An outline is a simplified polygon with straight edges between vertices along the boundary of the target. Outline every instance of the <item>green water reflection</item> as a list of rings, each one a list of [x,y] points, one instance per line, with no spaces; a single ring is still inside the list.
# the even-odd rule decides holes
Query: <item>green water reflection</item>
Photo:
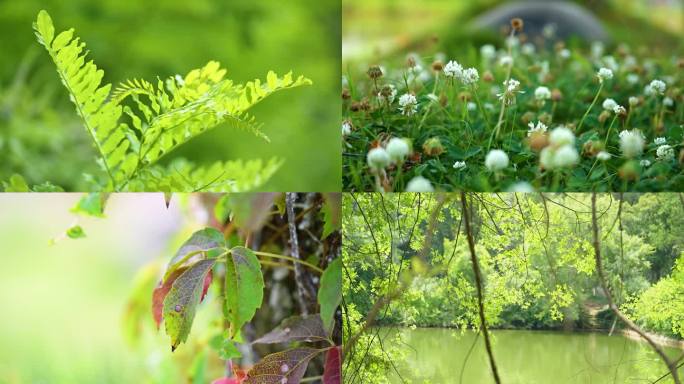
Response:
[[[492,334],[494,342],[494,353],[502,380],[507,384],[589,383],[593,384],[614,383],[651,383],[668,371],[664,365],[646,344],[617,335],[610,336],[597,333],[571,333],[544,331],[494,330]],[[393,383],[405,382],[410,383],[492,383],[482,337],[479,337],[464,367],[464,360],[476,336],[472,331],[462,332],[448,329],[409,329],[384,328],[377,330],[386,343],[404,344],[406,353],[405,362],[394,362],[400,374],[393,371],[388,373]],[[672,356],[679,356],[683,352],[669,347],[666,352]],[[667,380],[662,380],[658,383],[672,383]],[[684,368],[679,371],[684,376]]]

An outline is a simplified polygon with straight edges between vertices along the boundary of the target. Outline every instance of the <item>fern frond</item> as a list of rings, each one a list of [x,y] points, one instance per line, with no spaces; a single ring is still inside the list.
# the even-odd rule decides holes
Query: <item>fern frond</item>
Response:
[[[275,158],[265,163],[261,160],[250,160],[246,161],[240,160],[224,162],[218,162],[206,167],[198,167],[184,160],[173,161],[166,169],[159,166],[150,167],[140,174],[128,184],[128,191],[180,191],[203,192],[243,192],[253,190],[261,186],[269,180],[282,165],[283,161]]]
[[[127,155],[130,142],[126,139],[127,125],[117,123],[123,109],[117,104],[107,102],[112,84],[101,85],[104,72],[91,61],[85,62],[88,51],[84,52],[85,46],[74,34],[74,28],[61,32],[54,38],[55,30],[50,16],[44,11],[40,11],[36,21],[33,26],[39,41],[47,50],[55,65],[62,82],[67,89],[79,115],[83,121],[86,129],[90,134],[100,155],[100,163],[106,171],[116,190],[118,181],[124,179],[132,170],[135,164]]]

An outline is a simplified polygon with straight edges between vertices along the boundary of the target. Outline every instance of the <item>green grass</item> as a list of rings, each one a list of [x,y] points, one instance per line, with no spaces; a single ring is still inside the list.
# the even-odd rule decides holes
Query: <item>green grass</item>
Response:
[[[677,51],[652,50],[625,46],[607,51],[600,57],[592,58],[587,47],[575,42],[567,44],[571,57],[563,60],[556,49],[537,49],[534,54],[525,54],[518,48],[513,49],[514,62],[510,77],[521,81],[520,89],[510,98],[513,103],[505,108],[500,122],[501,103],[496,94],[501,92],[508,68],[496,62],[506,51],[500,49],[495,60],[486,60],[480,54],[472,34],[470,40],[464,37],[460,49],[454,48],[456,39],[447,39],[445,61],[456,60],[465,67],[477,67],[480,77],[474,88],[446,78],[443,72],[437,76],[430,68],[438,48],[420,51],[421,79],[414,79],[406,65],[406,52],[399,52],[379,61],[385,68],[385,75],[375,82],[365,74],[368,67],[350,63],[347,67],[347,86],[351,96],[343,108],[344,119],[352,123],[353,132],[343,140],[344,157],[343,182],[345,190],[383,190],[404,190],[411,179],[417,176],[427,178],[437,190],[458,190],[497,191],[518,188],[523,181],[526,189],[562,191],[611,191],[626,190],[645,191],[684,190],[684,174],[677,158],[682,147],[684,114],[681,95],[682,73],[677,67]],[[549,132],[560,126],[568,126],[576,138],[572,147],[581,156],[575,166],[550,168],[540,166],[540,148],[532,149],[527,137],[528,123],[545,122]],[[384,146],[391,137],[405,138],[413,143],[413,156],[374,172],[367,165],[367,153],[373,146]],[[621,150],[619,132],[635,128],[645,136],[643,154],[628,159]],[[492,172],[485,165],[485,158],[491,149],[502,149],[509,158],[508,167]],[[601,89],[596,75],[599,68],[608,65],[602,58],[611,54],[618,63],[614,78],[606,81]],[[397,100],[405,93],[415,94],[418,102],[417,113],[410,116],[402,115]],[[665,95],[644,96],[644,87],[656,78],[669,81]],[[535,89],[541,85],[560,92],[561,98],[540,103],[535,100]],[[665,138],[672,149],[673,159],[658,158],[655,138]],[[382,102],[374,95],[387,84],[398,89],[393,103]],[[603,112],[602,102],[609,97],[627,109],[626,115]],[[597,160],[596,155],[601,149],[612,156],[608,161]],[[425,143],[435,143],[435,139],[442,143],[437,150],[425,149]],[[453,169],[453,163],[464,160],[468,166],[462,170]],[[629,107],[629,97],[640,97],[639,105]],[[628,82],[629,74],[639,74],[636,83]],[[673,106],[663,106],[665,96],[673,101]],[[634,56],[635,64],[625,63],[626,56]],[[544,62],[548,62],[548,73],[541,74]],[[652,166],[640,166],[641,160],[648,160]],[[439,101],[430,100],[429,94],[435,94]],[[491,79],[485,80],[485,71],[490,71]],[[549,134],[538,137],[547,141]]]

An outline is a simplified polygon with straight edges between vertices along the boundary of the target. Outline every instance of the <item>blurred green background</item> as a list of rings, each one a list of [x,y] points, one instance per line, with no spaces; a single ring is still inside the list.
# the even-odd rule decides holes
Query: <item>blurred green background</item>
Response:
[[[157,352],[150,348],[146,354],[125,345],[121,324],[123,311],[131,289],[133,278],[141,266],[161,256],[181,229],[181,215],[176,201],[167,209],[161,194],[115,195],[110,199],[107,219],[86,218],[79,220],[88,237],[79,240],[63,239],[52,246],[48,245],[50,239],[57,236],[74,223],[75,216],[68,211],[81,196],[77,194],[6,194],[0,199],[0,252],[2,259],[0,274],[0,384],[36,383],[142,383],[141,378],[160,369],[169,354],[163,332],[153,335],[159,340],[142,340],[143,348],[156,345]],[[41,212],[41,216],[28,215],[29,206],[32,212]]]
[[[473,45],[478,46],[492,37],[467,30],[466,25],[474,17],[497,6],[514,0],[421,0],[342,0],[342,61],[376,60],[395,53],[406,54],[408,50],[420,50],[431,44],[433,35],[443,40],[440,49],[457,47],[464,51]],[[673,48],[683,49],[684,45],[684,3],[680,0],[566,0],[579,4],[592,11],[601,21],[615,43],[626,43],[633,46],[646,45],[652,48],[660,48],[670,53]]]
[[[200,67],[210,60],[218,60],[228,71],[227,77],[241,82],[264,77],[269,69],[281,74],[292,70],[313,79],[314,85],[277,94],[250,110],[264,126],[263,130],[273,141],[269,144],[248,134],[222,126],[200,136],[178,149],[177,154],[199,163],[208,163],[216,160],[282,157],[286,164],[263,189],[267,190],[328,191],[341,189],[341,157],[339,144],[341,5],[338,0],[291,0],[286,3],[274,0],[168,0],[164,1],[132,0],[0,0],[0,157],[0,180],[6,180],[12,173],[20,173],[32,184],[48,181],[71,190],[87,190],[81,174],[95,172],[94,152],[48,56],[35,40],[31,25],[40,9],[46,9],[51,15],[58,31],[73,27],[91,52],[89,56],[105,71],[105,82],[116,83],[134,77],[152,80],[178,74]]]

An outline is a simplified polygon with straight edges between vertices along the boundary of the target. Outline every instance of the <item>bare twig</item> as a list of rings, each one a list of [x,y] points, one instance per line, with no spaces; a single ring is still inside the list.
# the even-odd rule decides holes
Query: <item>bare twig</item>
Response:
[[[302,315],[308,315],[315,306],[316,300],[315,293],[316,291],[310,277],[304,269],[301,263],[295,261],[294,265],[295,279],[298,291],[298,300],[301,310]],[[286,193],[286,207],[290,237],[292,257],[298,260],[302,260],[299,253],[299,246],[294,205],[297,198],[297,193]]]

